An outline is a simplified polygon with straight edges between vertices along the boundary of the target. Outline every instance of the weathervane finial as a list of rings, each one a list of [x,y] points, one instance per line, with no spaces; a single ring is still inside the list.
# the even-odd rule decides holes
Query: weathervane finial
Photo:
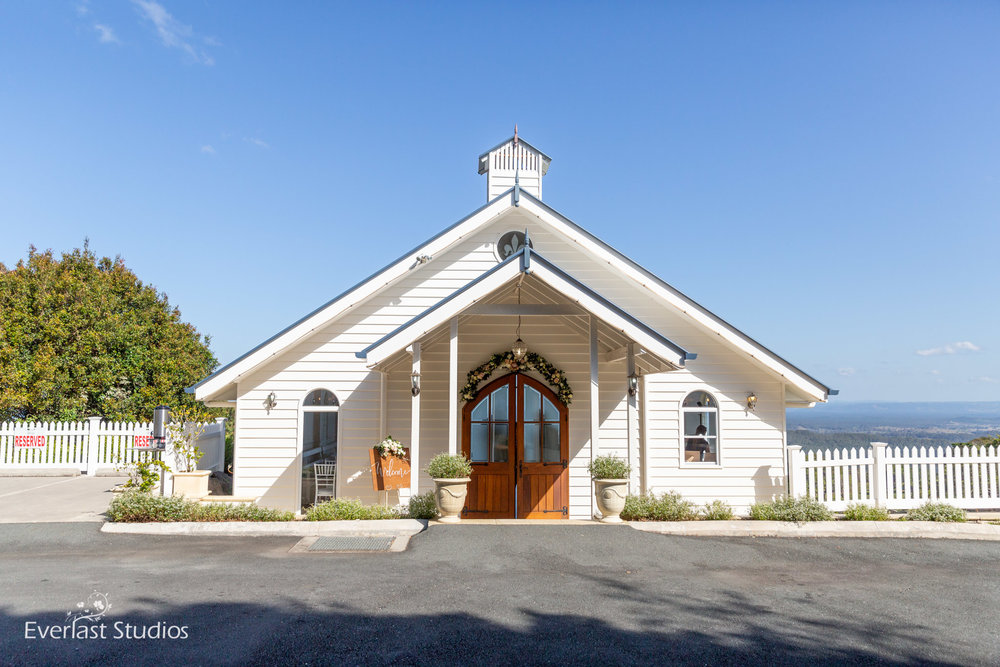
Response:
[[[514,132],[513,145],[516,147],[518,144],[518,130],[516,122],[515,125]]]

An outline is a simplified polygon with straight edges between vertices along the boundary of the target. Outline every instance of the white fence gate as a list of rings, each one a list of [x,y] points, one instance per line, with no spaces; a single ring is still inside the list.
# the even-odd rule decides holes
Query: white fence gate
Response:
[[[93,476],[101,469],[110,470],[121,464],[131,463],[150,456],[150,451],[141,447],[148,446],[152,431],[151,422],[104,422],[101,417],[92,417],[79,422],[0,422],[0,470],[50,470],[55,469],[76,470]],[[223,471],[225,452],[225,418],[220,418],[206,425],[195,444],[205,453],[198,465],[198,469]]]
[[[854,503],[862,503],[890,509],[910,509],[930,501],[941,502],[967,509],[1000,509],[1000,452],[996,446],[982,447],[891,447],[884,443],[871,443],[871,448],[852,448],[830,449],[806,452],[799,446],[788,446],[789,494],[793,497],[806,496],[822,502],[831,510],[840,511]]]

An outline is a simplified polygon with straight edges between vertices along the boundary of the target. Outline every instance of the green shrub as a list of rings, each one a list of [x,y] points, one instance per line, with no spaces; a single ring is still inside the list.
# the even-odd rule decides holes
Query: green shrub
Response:
[[[414,519],[423,519],[432,520],[437,518],[438,513],[433,491],[418,495],[412,496],[409,501],[409,506],[408,517]]]
[[[657,496],[644,494],[637,496],[630,495],[626,499],[625,506],[621,514],[622,520],[635,521],[681,521],[697,519],[698,515],[693,502],[683,499],[679,493],[671,491]]]
[[[588,469],[593,479],[627,479],[631,471],[631,466],[625,461],[618,458],[614,455],[609,456],[599,456],[594,459],[588,465]]]
[[[732,520],[734,516],[732,508],[725,502],[721,500],[715,500],[706,504],[701,511],[702,518],[706,520]]]
[[[293,521],[295,517],[293,512],[257,506],[253,504],[214,503],[204,504],[199,503],[191,520],[204,522],[225,521]]]
[[[831,520],[833,516],[831,511],[818,501],[805,497],[796,498],[784,497],[773,501],[753,504],[750,508],[749,518],[755,520],[791,521],[798,522]]]
[[[129,491],[116,496],[112,501],[106,514],[109,520],[113,522],[165,522],[188,521],[193,512],[196,502],[179,497],[163,497],[137,491]]]
[[[870,506],[862,503],[848,505],[844,513],[844,519],[851,521],[885,521],[889,520],[889,512],[884,508]]]
[[[335,498],[310,507],[306,512],[305,521],[359,520],[382,520],[399,518],[399,514],[395,508],[389,508],[379,505],[365,505],[358,499]]]
[[[444,479],[455,479],[469,477],[472,472],[472,467],[470,461],[462,454],[451,455],[446,453],[441,453],[432,458],[427,466],[426,471],[431,478]]]
[[[905,519],[909,521],[961,522],[966,522],[966,514],[965,510],[943,503],[938,503],[928,502],[921,506],[910,510],[907,513]]]
[[[108,519],[113,522],[167,522],[190,521],[212,522],[223,521],[290,521],[294,519],[294,513],[251,505],[239,505],[224,503],[212,503],[206,504],[180,497],[162,497],[134,491],[121,494],[113,500],[107,512]]]

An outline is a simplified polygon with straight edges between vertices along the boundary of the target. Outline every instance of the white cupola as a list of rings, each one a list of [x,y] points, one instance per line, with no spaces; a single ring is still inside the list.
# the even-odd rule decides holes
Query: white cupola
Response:
[[[515,186],[515,180],[521,189],[540,199],[542,198],[542,179],[548,170],[551,158],[518,137],[516,125],[514,136],[506,140],[479,156],[478,165],[478,174],[487,174],[487,202]]]

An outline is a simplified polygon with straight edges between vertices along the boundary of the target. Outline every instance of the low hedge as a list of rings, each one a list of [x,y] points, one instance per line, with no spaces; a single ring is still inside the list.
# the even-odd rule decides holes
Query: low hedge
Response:
[[[391,508],[378,505],[364,505],[359,499],[335,498],[308,508],[305,515],[306,521],[359,520],[380,520],[406,518],[406,513],[400,512],[395,508]]]
[[[884,508],[870,506],[865,504],[860,503],[848,505],[844,513],[844,520],[853,521],[886,521],[890,520],[889,512]]]
[[[909,521],[959,522],[964,522],[967,520],[966,515],[966,511],[957,507],[943,503],[928,502],[921,506],[910,510],[906,514],[905,519]]]
[[[409,507],[408,518],[432,520],[438,518],[438,512],[433,491],[418,495],[412,496],[409,501]]]
[[[698,513],[693,502],[682,498],[681,494],[672,491],[656,496],[651,494],[631,495],[626,498],[625,506],[620,516],[623,520],[632,521],[677,521],[694,520],[698,518]]]
[[[163,497],[137,491],[131,491],[119,495],[112,501],[106,514],[110,521],[122,523],[147,522],[209,522],[232,521],[290,521],[294,519],[294,513],[261,507],[252,504],[202,503],[180,497]]]
[[[756,520],[789,521],[795,522],[824,521],[833,520],[833,514],[827,507],[818,501],[805,497],[796,498],[784,497],[773,501],[757,503],[750,506],[749,519]]]

